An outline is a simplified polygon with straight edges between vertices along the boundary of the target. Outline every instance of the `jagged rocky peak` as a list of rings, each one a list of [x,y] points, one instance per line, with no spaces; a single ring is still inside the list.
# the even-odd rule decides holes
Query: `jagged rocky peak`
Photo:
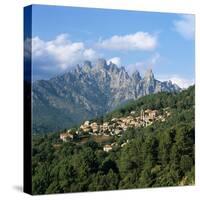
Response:
[[[152,69],[150,68],[148,68],[145,73],[144,78],[145,79],[154,79],[154,75]]]
[[[174,85],[171,80],[166,80],[168,81],[163,81],[164,84],[169,87]]]
[[[92,63],[90,61],[86,60],[85,62],[84,60],[83,66],[83,70],[87,72],[90,71],[91,67],[92,69]]]
[[[90,67],[91,69],[92,66],[91,61],[87,60],[85,60],[83,66]]]
[[[79,73],[81,70],[81,68],[79,64],[77,64],[74,70],[75,73]]]
[[[118,67],[115,63],[114,64],[111,60],[108,65],[111,69],[118,68]]]
[[[120,70],[117,65],[110,61],[108,66],[111,72],[118,73]]]
[[[135,70],[132,74],[132,78],[137,82],[139,82],[141,80],[141,76],[138,70]]]
[[[97,59],[95,67],[97,68],[101,68],[99,69],[103,68],[107,68],[108,67],[107,64],[106,60],[102,58],[98,58],[100,59]]]
[[[170,79],[168,82],[169,85],[172,85],[172,81]]]
[[[126,70],[124,66],[123,65],[120,69],[121,71],[126,72]]]
[[[126,80],[130,78],[125,68],[126,67],[121,66],[123,67],[118,68],[119,70],[119,78],[122,78]]]
[[[174,83],[171,84],[174,86],[175,91],[181,91],[183,89],[181,88],[175,83],[173,84]]]
[[[176,84],[171,82],[173,81],[169,80],[167,82],[167,86],[170,87],[174,87],[175,89],[175,90],[179,91],[181,88]]]

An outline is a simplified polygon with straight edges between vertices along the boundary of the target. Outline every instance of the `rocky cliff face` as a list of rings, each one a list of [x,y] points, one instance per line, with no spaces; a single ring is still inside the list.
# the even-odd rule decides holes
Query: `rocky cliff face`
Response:
[[[33,101],[33,133],[42,133],[54,131],[57,131],[64,128],[68,128],[85,120],[99,116],[111,110],[122,103],[130,99],[136,99],[142,96],[163,91],[173,92],[180,91],[179,87],[170,81],[162,82],[155,79],[152,70],[147,70],[143,79],[138,71],[136,71],[130,76],[123,67],[119,68],[116,64],[111,63],[108,65],[104,59],[99,59],[93,67],[90,61],[85,61],[82,66],[77,65],[75,69],[60,76],[55,77],[49,80],[42,80],[34,82],[32,95]]]

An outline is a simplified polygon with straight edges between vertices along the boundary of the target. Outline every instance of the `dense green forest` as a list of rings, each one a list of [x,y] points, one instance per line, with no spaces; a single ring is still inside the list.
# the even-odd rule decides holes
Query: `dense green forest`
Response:
[[[119,144],[128,139],[130,141],[125,147],[121,148],[117,147],[108,152],[102,151],[102,145],[91,140],[84,144],[76,144],[69,142],[61,142],[59,138],[59,133],[40,136],[33,136],[32,165],[32,186],[33,194],[72,192],[108,190],[152,187],[168,186],[193,185],[195,181],[195,172],[194,168],[195,164],[194,154],[195,142],[195,125],[194,121],[195,99],[195,87],[193,86],[179,93],[166,93],[164,92],[143,97],[135,101],[131,101],[105,116],[103,120],[107,120],[112,118],[126,115],[132,110],[138,111],[142,109],[158,109],[161,113],[163,108],[169,107],[171,114],[169,118],[164,122],[156,122],[150,126],[137,128],[129,128],[118,140]]]

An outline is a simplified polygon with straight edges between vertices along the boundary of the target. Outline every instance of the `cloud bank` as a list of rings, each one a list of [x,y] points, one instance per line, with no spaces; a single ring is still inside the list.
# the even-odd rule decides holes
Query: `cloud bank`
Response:
[[[138,70],[143,73],[145,72],[147,68],[152,68],[159,63],[161,57],[159,53],[157,52],[153,54],[149,59],[141,61],[135,62],[137,63],[129,64],[126,68],[129,74],[131,74],[136,70]]]
[[[116,35],[112,36],[112,37],[98,42],[97,45],[100,48],[112,50],[122,50],[126,51],[137,50],[141,50],[146,51],[153,50],[156,48],[157,44],[157,40],[156,36],[150,34],[146,32],[138,32],[134,34],[122,35],[124,36]]]
[[[192,15],[181,15],[179,20],[174,21],[174,27],[177,32],[183,37],[186,39],[191,40],[189,39],[194,39],[195,33],[195,17]]]
[[[95,61],[97,58],[102,56],[101,53],[104,49],[114,50],[133,51],[147,51],[154,50],[157,45],[157,37],[146,32],[135,32],[137,33],[120,36],[115,35],[105,40],[93,43],[93,47],[87,47],[85,43],[81,42],[75,42],[71,41],[68,34],[60,34],[54,39],[46,41],[37,36],[26,40],[25,43],[25,57],[32,57],[32,63],[34,67],[33,74],[35,77],[39,75],[41,76],[36,79],[43,77],[48,78],[52,76],[63,72],[72,68],[76,65],[86,60]],[[109,64],[110,61],[121,67],[121,61],[120,57],[114,57],[107,60]],[[32,46],[32,49],[29,47]]]
[[[111,62],[115,64],[119,67],[121,66],[121,61],[120,57],[114,57],[112,58],[108,60],[107,59],[107,64],[109,64]]]
[[[96,51],[95,50],[91,48],[87,48],[83,42],[74,42],[70,41],[69,36],[66,34],[60,34],[62,35],[58,35],[55,39],[49,41],[45,41],[37,37],[32,38],[32,59],[34,67],[39,68],[39,70],[48,71],[49,73],[58,71],[57,72],[65,70],[85,60],[89,60],[93,61],[93,60],[97,59],[98,56]],[[26,46],[26,42],[30,44],[30,39],[25,42],[25,46]],[[26,52],[25,55],[30,53]]]
[[[158,77],[157,76],[158,80],[163,81],[167,81],[171,80],[174,85],[174,83],[176,84],[183,89],[185,89],[194,84],[196,82],[192,79],[187,79],[182,77],[178,75],[168,75],[162,76],[163,75],[159,76]]]

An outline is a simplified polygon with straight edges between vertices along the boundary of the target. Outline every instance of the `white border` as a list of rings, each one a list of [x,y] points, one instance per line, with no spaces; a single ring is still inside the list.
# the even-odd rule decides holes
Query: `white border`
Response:
[[[200,134],[199,136],[200,113],[198,101],[199,101],[200,91],[199,79],[200,70],[198,66],[200,66],[200,48],[199,44],[200,32],[200,11],[199,0],[118,0],[44,0],[7,0],[1,2],[0,11],[0,49],[1,47],[0,67],[0,126],[0,199],[29,199],[33,198],[38,199],[61,199],[65,198],[74,199],[85,199],[90,200],[97,199],[120,199],[124,198],[129,199],[168,199],[190,199],[195,198],[200,190]],[[106,192],[81,193],[71,194],[47,195],[32,197],[19,191],[23,183],[23,128],[22,124],[23,94],[23,23],[23,7],[32,4],[65,5],[72,6],[85,7],[106,8],[149,11],[187,13],[196,14],[196,186],[182,187],[159,188],[153,189],[138,189],[122,191]]]

